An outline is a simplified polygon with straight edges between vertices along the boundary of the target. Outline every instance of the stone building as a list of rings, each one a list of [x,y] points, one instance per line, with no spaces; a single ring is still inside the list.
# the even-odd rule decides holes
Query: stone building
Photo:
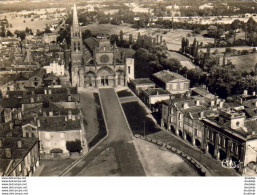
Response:
[[[81,30],[78,21],[76,6],[74,4],[73,17],[73,24],[71,28],[71,76],[72,86],[83,87],[96,87],[109,86],[114,87],[119,85],[123,86],[126,85],[129,80],[134,78],[134,59],[130,58],[126,58],[125,54],[118,49],[115,44],[111,45],[110,41],[107,36],[103,36],[91,37],[85,40],[85,47],[83,44]]]
[[[189,80],[178,74],[170,71],[168,70],[162,70],[162,71],[155,73],[152,75],[152,79],[156,84],[157,85],[168,91],[172,94],[184,94],[189,91],[190,84],[190,80]]]

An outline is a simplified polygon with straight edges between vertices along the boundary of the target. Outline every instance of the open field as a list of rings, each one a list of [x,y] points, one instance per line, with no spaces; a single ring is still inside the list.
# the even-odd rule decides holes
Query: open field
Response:
[[[163,38],[166,42],[166,44],[169,50],[176,50],[178,51],[181,47],[181,41],[183,37],[186,37],[188,38],[189,42],[189,43],[193,43],[194,38],[196,38],[196,39],[199,43],[203,42],[203,46],[204,45],[208,43],[213,43],[214,41],[214,39],[212,38],[206,38],[201,36],[207,32],[204,31],[200,34],[193,36],[187,37],[187,33],[191,33],[191,30],[177,29],[174,30],[170,30],[167,34],[163,34]]]
[[[161,149],[157,146],[153,144],[143,140],[139,139],[136,139],[133,141],[135,145],[142,163],[143,164],[148,176],[199,176],[198,172],[188,163],[178,155],[167,151],[159,150]]]
[[[35,33],[37,29],[41,30],[41,31],[45,29],[46,25],[49,25],[57,23],[61,20],[57,18],[61,16],[57,13],[55,13],[57,8],[50,8],[48,9],[41,9],[30,11],[12,12],[10,13],[0,14],[0,19],[2,19],[6,18],[11,25],[12,23],[12,28],[8,28],[12,33],[16,30],[25,30],[26,27],[30,28]],[[34,18],[32,22],[31,20],[33,17],[32,15],[31,18],[26,18],[23,16],[34,13],[40,17],[42,18]],[[63,11],[59,14],[63,14],[66,8],[59,8],[60,11]],[[52,17],[47,18],[50,13]]]
[[[237,56],[227,57],[227,59],[230,59],[234,65],[235,65],[238,70],[246,71],[250,71],[251,69],[254,70],[255,68],[256,63],[257,65],[257,57],[256,53],[254,54],[243,55]]]

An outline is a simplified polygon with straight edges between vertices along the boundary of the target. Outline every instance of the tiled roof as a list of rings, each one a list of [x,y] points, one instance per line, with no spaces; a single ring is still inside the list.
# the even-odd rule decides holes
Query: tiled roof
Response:
[[[81,130],[81,127],[80,120],[69,120],[65,121],[65,117],[63,116],[59,116],[57,117],[41,117],[40,120],[40,127],[37,129],[40,131],[62,131],[77,130]]]
[[[151,96],[158,95],[168,95],[171,93],[161,88],[150,88],[142,91],[144,92]]]
[[[178,74],[167,70],[163,70],[159,72],[153,74],[153,76],[164,82],[169,82],[174,80],[179,79],[186,81],[190,81],[189,80]]]
[[[156,84],[148,78],[139,78],[137,79],[131,80],[131,82],[135,83],[137,85],[152,84]]]
[[[0,99],[0,105],[5,108],[20,108],[21,106],[20,99],[16,98],[2,98],[4,99]]]

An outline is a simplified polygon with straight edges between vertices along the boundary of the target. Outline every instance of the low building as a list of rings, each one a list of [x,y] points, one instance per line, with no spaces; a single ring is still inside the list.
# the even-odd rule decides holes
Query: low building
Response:
[[[45,69],[47,74],[52,73],[57,76],[63,76],[65,72],[65,70],[64,61],[58,60],[60,61],[55,61],[55,60],[51,62],[50,63],[48,66],[44,66],[44,70]]]
[[[56,33],[44,33],[43,40],[41,41],[45,44],[49,44],[57,42],[57,40],[58,34]]]
[[[201,148],[203,144],[203,136],[204,134],[203,125],[200,119],[205,117],[206,115],[210,115],[213,111],[207,109],[208,105],[203,98],[199,97],[188,97],[184,98],[178,98],[167,100],[162,102],[162,107],[161,126],[167,130],[172,132],[176,135],[181,137],[183,139],[188,140],[192,144],[197,146]]]
[[[155,83],[149,79],[147,78],[140,78],[136,79],[130,80],[130,82],[129,86],[134,93],[138,96],[140,95],[142,90],[145,90],[151,88],[155,88]]]
[[[178,74],[170,71],[168,70],[163,70],[161,71],[156,73],[152,75],[152,80],[160,87],[168,91],[172,94],[184,94],[188,91],[189,91],[190,84],[190,80],[189,80]]]
[[[161,88],[148,88],[150,89],[142,90],[140,97],[141,99],[148,108],[155,112],[159,110],[158,105],[155,104],[162,102],[163,100],[167,100],[171,98],[170,97],[171,94],[167,91]]]
[[[68,116],[45,117],[41,117],[38,121],[38,125],[37,123],[38,128],[40,143],[40,149],[41,153],[45,154],[49,154],[54,153],[58,151],[64,155],[69,155],[69,151],[67,149],[67,142],[72,141],[80,140],[82,145],[81,147],[86,144],[85,141],[83,134],[84,128],[82,120],[74,115],[70,115]]]

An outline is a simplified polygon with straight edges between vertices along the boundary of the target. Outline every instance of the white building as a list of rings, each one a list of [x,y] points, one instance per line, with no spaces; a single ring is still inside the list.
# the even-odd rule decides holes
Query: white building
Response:
[[[49,66],[44,66],[44,70],[45,69],[47,74],[52,73],[56,75],[57,76],[65,75],[64,74],[65,70],[64,65],[64,63],[54,61],[52,62],[51,62]]]

